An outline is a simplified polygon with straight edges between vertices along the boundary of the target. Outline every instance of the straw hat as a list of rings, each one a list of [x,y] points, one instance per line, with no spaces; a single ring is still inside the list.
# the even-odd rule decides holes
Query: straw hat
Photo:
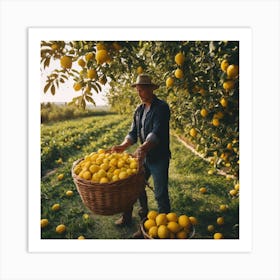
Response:
[[[133,86],[131,87],[136,87],[136,85],[149,85],[153,87],[155,89],[159,88],[159,86],[153,83],[152,82],[150,76],[146,74],[140,74],[137,78],[135,83],[131,85]]]

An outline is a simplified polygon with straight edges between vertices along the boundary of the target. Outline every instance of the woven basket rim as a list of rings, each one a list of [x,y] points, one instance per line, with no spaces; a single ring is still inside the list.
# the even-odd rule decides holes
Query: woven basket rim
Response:
[[[143,235],[146,239],[151,239],[155,240],[155,239],[149,236],[146,232],[144,228],[144,222],[149,218],[145,218],[141,220],[140,224],[140,228]],[[192,239],[194,237],[195,233],[195,228],[193,224],[192,226],[192,231],[186,239]]]

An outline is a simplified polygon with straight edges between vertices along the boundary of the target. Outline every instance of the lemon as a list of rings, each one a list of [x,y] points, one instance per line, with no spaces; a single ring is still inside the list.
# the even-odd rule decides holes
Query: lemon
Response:
[[[237,65],[231,64],[233,65],[229,65],[226,71],[228,78],[236,78],[238,75],[239,71],[239,67]]]
[[[83,218],[84,220],[88,220],[89,218],[89,214],[85,213],[84,215],[83,213]]]
[[[56,232],[60,234],[62,234],[64,231],[65,233],[66,227],[64,224],[61,224],[56,227]]]
[[[220,124],[220,122],[218,118],[213,118],[212,123],[215,127],[218,127]]]
[[[221,205],[220,205],[219,209],[224,212],[225,211],[228,209],[228,205],[223,204]]]
[[[110,180],[106,177],[102,177],[100,180],[101,185],[103,183],[108,183],[109,181]]]
[[[228,106],[228,102],[227,99],[223,98],[221,98],[220,103],[223,107],[227,107]]]
[[[50,208],[54,211],[58,211],[60,208],[60,204],[56,203],[58,204],[55,204]]]
[[[156,222],[157,226],[164,225],[166,225],[168,222],[167,218],[165,213],[160,213],[162,214],[158,214],[156,218]]]
[[[145,227],[146,231],[149,231],[150,228],[154,226],[156,226],[156,224],[155,220],[151,219],[149,219],[145,221],[144,224],[144,229]]]
[[[187,232],[183,230],[180,231],[176,233],[176,238],[179,239],[186,239],[187,237]]]
[[[69,190],[67,191],[66,192],[66,196],[70,197],[73,196],[73,191]]]
[[[185,60],[185,56],[184,55],[182,52],[180,52],[176,54],[175,57],[175,61],[177,65],[182,66]]]
[[[129,167],[132,169],[137,169],[138,167],[138,163],[136,161],[132,161],[134,162],[131,162]]]
[[[64,178],[64,174],[60,174],[57,176],[58,180],[62,180]]]
[[[207,229],[209,232],[213,232],[215,228],[214,229],[214,225],[209,225],[208,224]]]
[[[173,86],[174,82],[173,78],[169,77],[166,79],[166,87],[168,88]]]
[[[55,51],[59,48],[58,44],[54,43],[51,45],[51,49],[54,51]]]
[[[198,221],[196,217],[190,216],[189,219],[192,225],[197,225],[198,223]]]
[[[177,222],[178,220],[177,214],[172,212],[171,212],[167,214],[166,217],[169,222],[174,221],[172,222]]]
[[[196,137],[197,135],[197,130],[195,128],[191,128],[189,133],[191,133],[189,134],[193,137]]]
[[[218,232],[214,234],[213,238],[216,239],[223,239],[223,234]]]
[[[170,234],[170,233],[166,225],[161,225],[158,227],[158,231],[157,234],[160,239],[164,239],[169,238]]]
[[[229,65],[229,62],[226,60],[224,60],[222,61],[220,66],[222,71],[225,72],[226,72]]]
[[[78,61],[78,65],[82,67],[85,67],[86,63],[83,59],[79,59]]]
[[[41,219],[40,223],[41,227],[41,228],[45,228],[49,223],[48,219]]]
[[[82,84],[78,82],[76,83],[74,83],[73,87],[75,91],[79,91],[82,87]]]
[[[87,74],[87,78],[90,79],[96,79],[97,75],[97,73],[95,69],[88,69]]]
[[[154,226],[150,227],[150,228],[148,232],[148,235],[153,238],[157,238],[158,236],[158,227],[157,226]]]
[[[237,190],[235,189],[230,190],[229,192],[231,196],[235,196],[237,194]]]
[[[158,214],[158,212],[154,210],[152,210],[148,212],[147,217],[148,219],[152,219],[155,220]]]
[[[119,179],[118,175],[113,175],[112,178],[113,183],[114,182],[119,180]]]
[[[108,54],[106,50],[100,49],[102,50],[98,50],[95,55],[95,56],[97,63],[98,64],[102,64],[106,62],[108,58]]]
[[[234,88],[234,81],[230,80],[229,80],[227,82],[226,80],[223,84],[223,88],[227,91],[230,90]]]
[[[89,171],[92,173],[95,173],[99,171],[100,167],[98,165],[94,164],[89,167]]]
[[[215,113],[213,117],[213,118],[222,119],[224,117],[224,113],[220,111],[216,113]]]
[[[85,237],[81,235],[82,236],[80,236],[76,239],[83,240],[85,239]]]
[[[86,61],[88,61],[92,59],[93,57],[93,53],[90,52],[86,54],[85,57]]]
[[[177,68],[179,69],[176,69],[174,74],[176,78],[181,79],[183,78],[184,74],[182,70],[183,69]]]
[[[237,183],[236,185],[235,183],[234,189],[237,191],[239,191],[240,187],[239,183]]]
[[[208,111],[205,109],[201,109],[200,113],[202,117],[206,117],[208,115]]]
[[[200,193],[205,194],[207,191],[208,190],[204,187],[202,187],[199,189]]]
[[[136,71],[138,75],[142,74],[143,72],[143,68],[140,66],[138,66]]]
[[[122,179],[120,180],[125,179],[129,176],[128,175],[126,171],[121,171],[119,174],[119,179]]]
[[[219,225],[223,225],[224,223],[224,218],[222,217],[218,217],[217,220],[217,224]]]
[[[173,221],[169,221],[171,222],[168,222],[167,227],[170,232],[177,233],[179,230],[180,232],[181,227],[180,226],[177,222]]]
[[[104,44],[100,42],[96,44],[96,48],[98,51],[101,50],[106,50],[106,48]]]
[[[188,216],[186,215],[183,215],[179,216],[178,220],[178,224],[182,227],[188,227],[192,224],[191,223]]]
[[[69,56],[62,56],[60,60],[60,64],[62,68],[69,69],[72,67],[72,58]]]

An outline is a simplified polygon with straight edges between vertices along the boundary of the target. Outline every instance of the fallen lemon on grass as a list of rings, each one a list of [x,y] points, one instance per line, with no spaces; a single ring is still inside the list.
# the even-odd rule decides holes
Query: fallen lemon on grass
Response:
[[[45,228],[49,223],[48,219],[41,219],[40,223],[41,227],[41,228]]]
[[[57,226],[55,231],[57,232],[55,233],[61,234],[65,232],[66,230],[66,226],[63,224],[61,224]]]

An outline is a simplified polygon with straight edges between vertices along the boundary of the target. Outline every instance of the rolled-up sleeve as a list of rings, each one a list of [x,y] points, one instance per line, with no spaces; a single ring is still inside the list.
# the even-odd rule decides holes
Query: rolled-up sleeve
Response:
[[[131,127],[129,132],[126,136],[125,139],[127,139],[132,142],[132,144],[136,143],[137,141],[137,132],[136,117],[136,110],[133,117],[133,123],[132,121]]]

